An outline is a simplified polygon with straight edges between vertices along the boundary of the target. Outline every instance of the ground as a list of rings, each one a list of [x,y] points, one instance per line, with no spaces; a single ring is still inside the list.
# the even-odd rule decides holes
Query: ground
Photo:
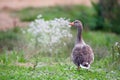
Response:
[[[73,5],[77,4],[91,6],[91,4],[90,0],[73,0],[75,1],[71,0],[0,0],[0,30],[5,30],[11,28],[15,26],[26,26],[27,24],[25,21],[24,23],[20,21],[18,17],[15,16],[10,14],[11,11],[19,10],[27,7],[44,7],[49,6],[64,5]]]
[[[80,4],[90,6],[91,4],[90,0],[0,0],[0,9],[10,8],[13,9],[19,9],[27,7],[41,7],[48,6],[63,5],[67,5]]]

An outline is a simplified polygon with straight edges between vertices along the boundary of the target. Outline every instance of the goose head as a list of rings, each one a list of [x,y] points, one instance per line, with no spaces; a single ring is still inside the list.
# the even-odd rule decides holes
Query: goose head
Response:
[[[74,20],[76,21],[70,23],[70,25],[78,28],[82,30],[83,30],[82,22],[78,20]]]

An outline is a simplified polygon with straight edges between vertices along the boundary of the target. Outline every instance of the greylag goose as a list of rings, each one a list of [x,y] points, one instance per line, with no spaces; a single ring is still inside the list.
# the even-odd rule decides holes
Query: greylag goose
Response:
[[[78,70],[81,68],[89,69],[90,68],[90,64],[93,62],[94,58],[94,56],[93,51],[91,47],[85,43],[82,37],[82,33],[83,29],[82,23],[78,20],[73,21],[75,22],[70,23],[71,26],[75,26],[77,29],[77,39],[75,43],[74,47],[72,51],[71,57],[73,62],[77,67]]]

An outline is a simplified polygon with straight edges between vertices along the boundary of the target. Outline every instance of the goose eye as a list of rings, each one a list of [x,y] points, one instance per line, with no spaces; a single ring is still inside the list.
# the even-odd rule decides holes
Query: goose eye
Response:
[[[76,23],[78,22],[73,22]]]

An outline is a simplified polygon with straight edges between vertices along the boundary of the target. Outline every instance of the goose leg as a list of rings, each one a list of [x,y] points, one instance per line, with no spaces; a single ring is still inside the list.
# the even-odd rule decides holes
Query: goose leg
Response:
[[[80,66],[79,67],[78,65],[77,70],[80,70]]]

